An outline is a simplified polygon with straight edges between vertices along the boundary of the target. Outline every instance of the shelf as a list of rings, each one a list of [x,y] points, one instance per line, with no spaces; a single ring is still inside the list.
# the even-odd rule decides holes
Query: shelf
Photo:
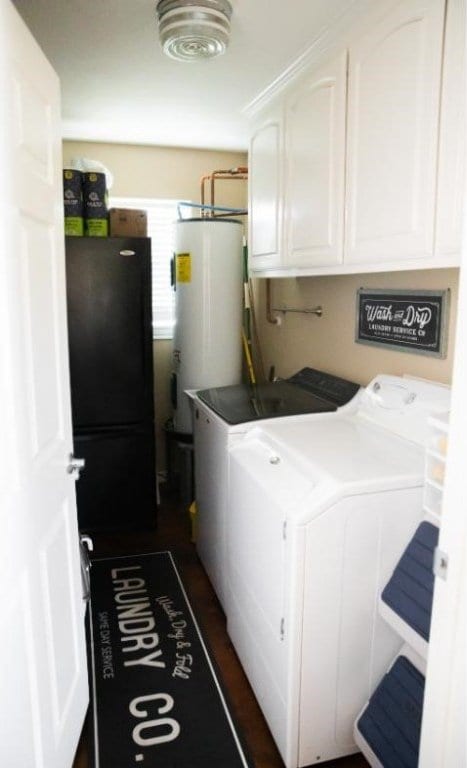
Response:
[[[428,477],[427,476],[426,481],[427,484],[435,489],[441,494],[443,493],[443,484],[439,482]]]
[[[355,740],[371,766],[399,766],[403,765],[407,768],[418,768],[425,681],[425,677],[405,655],[400,655],[395,660],[370,698],[366,707],[357,719],[354,729]]]
[[[445,411],[445,413],[439,414],[435,416],[430,416],[428,421],[430,426],[431,426],[448,435],[449,427],[449,419],[450,413]]]
[[[385,620],[422,658],[426,659],[430,629],[434,582],[433,568],[434,552],[438,542],[439,530],[437,526],[425,520],[418,527],[403,553],[381,595],[379,603],[379,613]]]
[[[442,507],[442,489],[426,482],[424,492],[423,505],[425,510],[437,518],[441,517]]]
[[[436,450],[431,448],[427,448],[426,450],[427,456],[432,457],[437,460],[445,463],[446,461],[446,454],[440,453],[440,452]]]
[[[427,445],[426,446],[427,451],[436,453],[445,460],[447,455],[448,445],[448,436],[446,433],[438,431],[432,431]]]
[[[446,463],[446,458],[448,446],[449,412],[445,412],[429,418],[428,423],[430,430],[430,435],[426,450],[425,473],[425,484],[423,498],[423,504],[425,511],[439,519],[442,511],[442,498],[443,494]]]

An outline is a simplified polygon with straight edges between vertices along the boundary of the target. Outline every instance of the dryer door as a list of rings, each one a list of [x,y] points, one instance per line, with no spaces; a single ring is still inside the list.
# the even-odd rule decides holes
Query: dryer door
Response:
[[[285,762],[290,745],[287,741],[287,700],[291,677],[294,673],[290,666],[290,649],[297,638],[291,637],[292,629],[290,619],[297,597],[292,588],[303,556],[295,543],[298,538],[293,533],[294,524],[293,519],[294,513],[313,484],[294,468],[287,459],[277,454],[272,447],[261,440],[261,430],[256,430],[230,449],[229,462],[229,498],[227,518],[227,579],[225,599],[228,632],[280,750]]]

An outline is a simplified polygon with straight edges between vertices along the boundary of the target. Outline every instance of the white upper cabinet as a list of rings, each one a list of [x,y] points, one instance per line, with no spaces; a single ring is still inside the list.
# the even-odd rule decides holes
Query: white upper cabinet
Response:
[[[276,111],[270,110],[260,121],[251,136],[249,158],[249,210],[250,266],[254,269],[266,269],[279,265],[282,257],[282,227],[283,185],[282,114],[280,105]]]
[[[358,10],[349,10],[345,22],[326,32],[295,65],[258,102],[267,106],[267,113],[257,112],[250,153],[250,270],[265,276],[339,274],[458,266],[460,262],[465,142],[465,0],[358,0]]]
[[[338,57],[329,64],[307,75],[291,92],[285,100],[285,150],[286,166],[285,211],[286,263],[291,266],[341,264],[343,257],[343,223],[344,201],[347,52]]]
[[[465,51],[464,46],[466,17],[465,0],[448,0],[447,11],[444,60],[442,86],[437,203],[435,254],[442,257],[460,253],[462,233],[462,210],[466,144],[465,139]]]
[[[439,110],[444,20],[444,0],[402,0],[350,47],[346,202],[347,208],[345,256],[347,263],[403,262],[407,260],[428,258],[433,255]]]

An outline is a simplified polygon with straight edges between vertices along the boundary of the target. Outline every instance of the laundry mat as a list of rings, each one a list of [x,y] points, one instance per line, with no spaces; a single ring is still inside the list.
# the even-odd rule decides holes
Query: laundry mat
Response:
[[[251,765],[246,758],[208,653],[173,559],[169,552],[92,560],[89,647],[91,663],[94,745],[94,768],[247,768]]]

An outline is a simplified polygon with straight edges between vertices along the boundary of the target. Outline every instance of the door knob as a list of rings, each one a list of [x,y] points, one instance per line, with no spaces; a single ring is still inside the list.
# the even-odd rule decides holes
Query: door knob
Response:
[[[75,479],[79,479],[80,475],[80,472],[84,469],[85,465],[85,459],[77,458],[72,454],[69,454],[69,462],[67,466],[67,470],[68,474],[72,474],[75,475]]]

